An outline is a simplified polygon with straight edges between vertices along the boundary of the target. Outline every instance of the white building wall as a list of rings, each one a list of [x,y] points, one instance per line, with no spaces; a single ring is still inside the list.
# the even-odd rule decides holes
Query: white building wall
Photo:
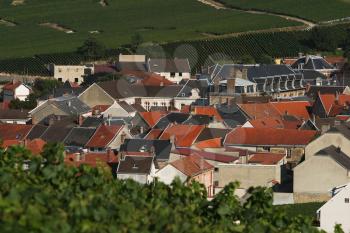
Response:
[[[91,74],[92,72],[93,74],[93,67],[88,67],[81,65],[75,65],[77,66],[70,65],[66,66],[56,65],[54,67],[54,78],[63,82],[69,81],[72,82],[76,82],[79,84],[81,84],[84,80],[83,78],[84,74],[84,70],[87,69],[87,68],[92,70]]]
[[[137,182],[142,184],[146,184],[148,180],[148,175],[144,174],[117,174],[117,178],[120,179],[124,180],[127,179],[131,179]]]
[[[173,77],[170,72],[160,72],[156,73],[158,72],[155,73],[161,76],[163,76],[168,80],[175,83],[179,83],[181,80],[186,79],[190,79],[191,76],[190,73],[178,73],[177,71]]]
[[[187,178],[187,176],[178,170],[174,167],[172,165],[168,164],[157,172],[155,173],[156,177],[158,177],[159,181],[169,185],[175,178],[175,177],[179,177],[182,182],[185,182]]]
[[[30,93],[30,89],[24,85],[23,84],[19,86],[15,89],[14,96],[15,100],[17,98],[22,101],[25,101],[27,97],[28,97]]]

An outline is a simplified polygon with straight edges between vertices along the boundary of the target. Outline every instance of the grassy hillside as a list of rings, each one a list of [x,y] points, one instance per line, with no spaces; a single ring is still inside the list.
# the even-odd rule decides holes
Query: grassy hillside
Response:
[[[129,43],[132,35],[137,32],[141,34],[145,41],[164,42],[205,38],[204,33],[223,34],[227,33],[297,25],[297,23],[273,16],[255,15],[229,10],[218,10],[193,0],[107,0],[108,5],[103,7],[98,0],[25,0],[24,5],[12,6],[10,0],[1,0],[0,5],[0,18],[18,25],[10,26],[0,22],[0,58],[11,57],[30,56],[34,54],[71,51],[81,44],[83,40],[92,35],[88,32],[99,30],[101,34],[93,34],[110,48]],[[68,34],[62,31],[38,25],[42,23],[54,23],[76,31],[72,34]]]
[[[237,7],[244,9],[257,9],[286,14],[288,15],[297,16],[302,18],[311,20],[316,22],[333,20],[346,17],[350,17],[350,0],[262,0],[218,0],[228,6]]]
[[[307,217],[314,218],[316,217],[316,212],[321,206],[325,204],[324,202],[315,202],[313,203],[309,203],[295,204],[285,205],[275,206],[276,209],[283,209],[290,217],[294,217],[300,215]]]

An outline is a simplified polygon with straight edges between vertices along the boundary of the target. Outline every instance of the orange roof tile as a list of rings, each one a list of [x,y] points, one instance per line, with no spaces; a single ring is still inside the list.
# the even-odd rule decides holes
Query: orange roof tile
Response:
[[[255,128],[284,128],[283,121],[281,119],[275,118],[262,118],[264,119],[259,119],[251,120],[249,121],[251,125]]]
[[[306,101],[290,101],[288,102],[271,102],[271,103],[277,110],[281,115],[285,114],[292,115],[296,117],[305,119],[306,120],[310,119],[309,112],[308,114],[307,108],[311,106],[310,102]]]
[[[342,94],[338,95],[338,103],[341,105],[350,105],[350,95],[349,95]]]
[[[13,139],[9,139],[11,140],[4,140],[2,143],[1,147],[5,149],[11,146],[20,145],[21,143],[21,141],[19,140]]]
[[[270,103],[249,103],[245,104],[238,104],[239,107],[248,115],[253,119],[266,118],[279,118],[281,117],[281,113]]]
[[[210,139],[202,141],[201,141],[195,144],[195,145],[198,149],[202,149],[202,150],[206,148],[221,148],[222,146],[222,138],[212,138],[214,139]]]
[[[33,125],[12,124],[0,124],[0,139],[5,140],[10,140],[14,139],[23,140],[28,134],[33,127]]]
[[[167,114],[166,112],[160,111],[153,111],[151,112],[139,112],[139,113],[141,116],[146,122],[150,127],[153,127],[161,118]]]
[[[310,130],[304,130],[300,131],[295,129],[285,129],[263,128],[236,128],[227,135],[225,139],[225,145],[250,145],[275,146],[282,145],[280,146],[306,145],[315,138],[318,132]]]
[[[104,148],[108,146],[108,145],[114,138],[118,133],[124,126],[122,125],[102,125],[98,127],[96,131],[88,142],[85,146],[88,147],[97,147]]]
[[[160,137],[159,139],[168,140],[173,136],[175,137],[175,145],[178,147],[189,147],[194,143],[196,139],[204,128],[205,128],[205,126],[199,125],[169,125],[164,131]]]
[[[346,58],[345,58],[342,56],[327,56],[323,58],[330,64],[344,63],[346,62]]]
[[[335,101],[335,95],[331,94],[319,94],[319,97],[322,103],[327,114],[330,112],[331,108]]]
[[[216,108],[212,106],[196,106],[194,110],[195,114],[202,115],[206,115],[212,117],[217,117],[215,118],[219,121],[221,121],[223,120],[221,116],[218,112]]]
[[[249,158],[248,163],[256,163],[266,165],[274,165],[281,161],[285,156],[284,154],[265,153],[255,153],[250,155],[249,154]]]
[[[83,164],[88,165],[94,167],[98,166],[96,165],[108,166],[109,163],[113,163],[118,162],[118,157],[112,152],[114,151],[108,151],[104,153],[87,153],[81,156],[77,154],[67,154],[64,160],[65,164],[78,167]],[[78,160],[77,157],[81,157]]]
[[[32,154],[36,155],[40,154],[43,150],[43,149],[46,144],[47,143],[43,140],[39,138],[38,139],[34,139],[29,141],[25,141],[25,147],[32,152]]]
[[[133,76],[139,78],[141,78],[141,80],[139,80],[138,84],[140,84],[148,86],[165,86],[174,85],[174,83],[164,77],[154,73],[139,71],[133,71],[127,70],[129,71],[122,71],[122,75],[123,74],[127,76]]]
[[[173,166],[187,176],[192,177],[193,177],[202,173],[206,171],[214,169],[214,166],[205,161],[205,159],[198,155],[191,155],[184,158],[182,158],[171,163],[172,167]]]
[[[2,89],[5,90],[9,90],[13,91],[14,90],[22,84],[22,82],[18,81],[13,81],[11,82],[10,82],[4,85]]]

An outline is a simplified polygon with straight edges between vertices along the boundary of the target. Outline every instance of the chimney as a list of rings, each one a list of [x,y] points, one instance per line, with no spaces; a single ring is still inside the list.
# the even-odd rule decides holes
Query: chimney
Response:
[[[81,126],[83,122],[83,117],[84,116],[80,115],[78,117],[78,125]]]
[[[219,88],[219,81],[220,80],[216,79],[214,81],[214,93],[219,93],[220,89]]]
[[[299,58],[302,58],[303,57],[303,53],[301,52],[299,52],[298,55]]]
[[[239,162],[242,164],[247,164],[248,162],[248,151],[245,151],[245,153],[239,156]]]
[[[143,134],[144,132],[144,127],[142,125],[140,128],[140,133]]]
[[[121,137],[121,144],[124,144],[126,137],[127,136],[125,132],[122,132]]]
[[[235,83],[236,79],[235,74],[235,70],[233,67],[230,72],[230,77],[228,77],[226,81],[227,81],[227,94],[230,95],[234,95],[235,91]]]
[[[248,70],[245,66],[242,70],[242,79],[247,80],[248,80],[248,74],[247,76],[248,72]]]
[[[152,156],[153,158],[155,155],[155,148],[153,145],[150,149],[150,153]]]

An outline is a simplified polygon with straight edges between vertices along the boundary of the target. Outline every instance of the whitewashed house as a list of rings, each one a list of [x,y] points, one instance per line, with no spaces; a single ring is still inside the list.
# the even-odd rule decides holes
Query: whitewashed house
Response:
[[[119,161],[119,164],[117,170],[117,178],[120,179],[131,179],[139,183],[143,184],[147,184],[152,182],[154,178],[156,169],[155,168],[154,161],[154,157],[152,156],[129,156],[127,155]]]
[[[190,65],[188,59],[177,59],[179,58],[171,59],[153,59],[149,58],[147,62],[148,71],[151,72],[155,73],[161,76],[163,76],[167,79],[175,83],[180,83],[180,81],[184,79],[188,80],[191,76],[190,71],[191,73]]]
[[[31,92],[32,91],[30,87],[26,85],[19,81],[13,80],[12,82],[8,83],[3,86],[3,100],[4,102],[8,102],[15,99],[18,99],[24,102]]]
[[[94,73],[94,66],[92,65],[53,65],[53,75],[55,79],[63,83],[67,81],[75,83],[80,84],[84,81],[84,77],[88,75],[90,75]]]
[[[318,220],[320,221],[320,228],[328,232],[333,232],[335,224],[340,224],[344,232],[350,232],[350,182],[349,184],[339,187],[332,189],[334,196],[319,209],[317,211]]]

